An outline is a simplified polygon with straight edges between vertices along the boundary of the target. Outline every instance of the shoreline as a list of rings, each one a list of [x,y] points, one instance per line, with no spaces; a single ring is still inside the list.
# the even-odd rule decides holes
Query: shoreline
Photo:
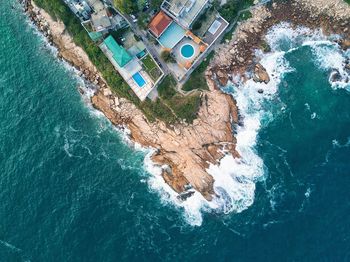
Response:
[[[232,96],[222,92],[219,87],[227,84],[231,75],[238,74],[246,80],[245,72],[252,72],[259,62],[254,55],[255,50],[263,47],[265,35],[269,28],[287,19],[295,26],[304,25],[314,29],[319,27],[318,18],[322,21],[321,26],[332,31],[329,25],[333,23],[336,27],[335,31],[342,32],[350,26],[350,20],[346,23],[341,20],[334,22],[331,18],[318,17],[325,14],[323,8],[317,11],[319,15],[310,16],[308,9],[312,10],[312,0],[294,0],[287,3],[271,4],[267,7],[261,6],[254,9],[252,18],[240,24],[234,32],[232,40],[228,43],[220,45],[215,56],[206,71],[206,78],[210,91],[202,91],[200,108],[197,117],[192,124],[181,123],[168,126],[161,121],[149,122],[140,110],[128,100],[115,96],[82,49],[75,45],[62,22],[55,21],[43,10],[32,5],[33,0],[26,0],[29,17],[38,28],[58,50],[58,57],[63,59],[78,70],[84,78],[99,88],[91,99],[92,106],[102,112],[115,126],[127,128],[130,132],[129,136],[132,141],[156,150],[151,159],[157,165],[162,167],[162,176],[164,180],[175,192],[185,194],[185,199],[192,194],[192,188],[201,193],[204,198],[209,201],[217,196],[213,187],[214,179],[207,171],[210,165],[219,165],[222,158],[228,154],[236,158],[241,157],[236,150],[236,139],[233,133],[233,125],[239,124],[239,110]],[[270,80],[264,76],[264,68],[259,68],[265,82]],[[285,10],[291,10],[287,16]]]
[[[79,71],[84,78],[96,85],[98,89],[91,99],[92,106],[103,113],[114,125],[124,127],[130,130],[130,139],[143,146],[154,148],[156,151],[151,158],[156,165],[163,167],[162,176],[165,182],[177,193],[185,193],[185,197],[190,196],[193,189],[201,193],[206,200],[211,200],[215,194],[213,187],[214,179],[206,171],[210,164],[216,165],[228,153],[238,158],[239,154],[235,150],[236,141],[233,135],[232,124],[238,122],[238,111],[233,98],[217,89],[214,82],[210,82],[210,91],[203,91],[201,97],[201,105],[197,117],[192,124],[180,123],[168,126],[160,121],[150,123],[138,108],[126,99],[115,96],[82,49],[75,45],[70,35],[66,32],[64,24],[59,21],[54,21],[46,12],[35,5],[32,0],[25,0],[25,10],[31,20],[38,29],[58,51],[58,57],[63,59]]]
[[[208,75],[216,78],[221,85],[226,85],[229,80],[233,80],[230,76],[235,75],[239,75],[245,78],[245,72],[254,72],[254,67],[259,64],[259,60],[255,55],[255,50],[259,49],[265,52],[269,52],[269,47],[266,43],[264,38],[268,30],[273,26],[283,22],[291,23],[292,27],[304,26],[313,30],[320,29],[324,35],[338,34],[343,38],[337,43],[344,48],[349,48],[350,44],[350,6],[342,0],[334,0],[333,4],[325,0],[291,0],[291,1],[270,3],[265,6],[259,6],[252,11],[252,18],[238,26],[231,41],[221,46],[217,52],[217,56],[213,60],[208,69]]]

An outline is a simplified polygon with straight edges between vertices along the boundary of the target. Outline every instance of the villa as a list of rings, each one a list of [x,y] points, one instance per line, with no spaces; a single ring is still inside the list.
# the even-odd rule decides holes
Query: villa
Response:
[[[148,27],[149,32],[154,36],[161,47],[159,53],[166,51],[170,52],[176,63],[168,63],[168,66],[172,73],[178,81],[184,80],[200,62],[205,56],[212,45],[225,30],[229,23],[217,13],[209,16],[202,31],[199,36],[194,33],[190,30],[190,26],[202,11],[207,4],[207,0],[191,0],[187,1],[173,0],[165,0],[162,5],[162,10],[153,17]]]
[[[143,102],[149,94],[159,81],[160,81],[164,74],[155,62],[154,62],[152,57],[148,54],[146,49],[142,42],[139,42],[132,46],[127,50],[116,42],[114,38],[110,35],[105,39],[103,41],[99,46],[104,53],[116,69],[138,97]]]

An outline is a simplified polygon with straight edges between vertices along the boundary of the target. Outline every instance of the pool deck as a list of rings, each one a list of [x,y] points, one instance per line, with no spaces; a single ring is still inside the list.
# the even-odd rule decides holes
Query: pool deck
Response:
[[[179,65],[185,68],[186,68],[186,64],[190,63],[191,64],[194,62],[199,55],[200,53],[200,45],[194,42],[194,41],[187,37],[185,37],[176,45],[172,51],[172,52],[175,57],[175,59]],[[190,58],[186,58],[181,54],[181,50],[182,46],[187,45],[185,44],[190,44],[194,49],[194,55]]]

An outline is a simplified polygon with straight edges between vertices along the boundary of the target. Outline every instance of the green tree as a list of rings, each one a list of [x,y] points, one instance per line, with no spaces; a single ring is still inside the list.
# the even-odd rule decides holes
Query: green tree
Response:
[[[167,63],[174,63],[176,62],[172,55],[171,55],[170,51],[163,51],[161,54],[161,58]]]
[[[121,12],[124,13],[129,14],[133,12],[135,8],[133,1],[129,0],[114,0],[114,4],[117,9]]]
[[[155,10],[158,10],[159,9],[161,4],[162,4],[163,0],[151,0],[151,8]]]

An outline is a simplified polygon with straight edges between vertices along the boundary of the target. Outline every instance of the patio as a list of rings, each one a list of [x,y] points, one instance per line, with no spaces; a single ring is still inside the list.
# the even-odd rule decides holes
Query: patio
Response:
[[[173,54],[175,59],[179,65],[187,70],[191,67],[192,64],[200,54],[200,44],[195,43],[192,39],[188,37],[185,37],[173,48],[172,53]],[[193,55],[187,58],[182,54],[182,48],[187,45],[189,45],[193,47]]]

